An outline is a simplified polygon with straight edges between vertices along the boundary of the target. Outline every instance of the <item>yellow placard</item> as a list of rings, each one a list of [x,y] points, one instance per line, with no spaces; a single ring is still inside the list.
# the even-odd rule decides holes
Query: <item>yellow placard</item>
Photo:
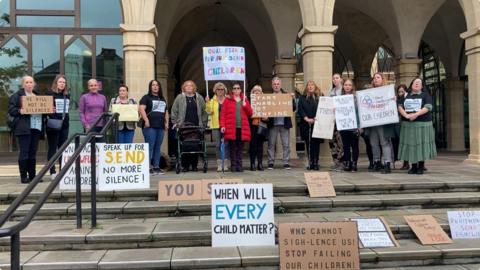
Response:
[[[139,121],[138,106],[137,104],[112,104],[112,113],[119,113],[119,121],[134,122]]]

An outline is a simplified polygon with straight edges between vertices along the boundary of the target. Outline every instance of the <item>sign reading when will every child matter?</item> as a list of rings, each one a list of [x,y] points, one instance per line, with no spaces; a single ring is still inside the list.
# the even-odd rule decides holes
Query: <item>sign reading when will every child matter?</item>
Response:
[[[358,246],[357,226],[355,222],[345,221],[347,222],[319,222],[297,223],[284,223],[279,225],[280,270],[295,269],[360,269],[359,251]]]
[[[293,106],[292,104],[293,100],[291,94],[260,94],[256,95],[251,95],[251,102],[253,113],[253,117],[289,117],[293,116]]]
[[[212,247],[239,246],[262,246],[275,245],[275,236],[276,228],[274,223],[273,206],[273,188],[272,184],[245,184],[241,185],[212,185],[212,220],[211,224],[212,236]]]
[[[245,67],[245,50],[241,47],[203,47],[204,76],[206,81],[233,80],[244,81],[246,72]]]
[[[447,211],[451,235],[453,239],[476,239],[480,238],[480,211]]]
[[[54,109],[54,105],[53,96],[22,96],[21,99],[22,109],[24,110],[24,114],[47,114],[52,113]]]

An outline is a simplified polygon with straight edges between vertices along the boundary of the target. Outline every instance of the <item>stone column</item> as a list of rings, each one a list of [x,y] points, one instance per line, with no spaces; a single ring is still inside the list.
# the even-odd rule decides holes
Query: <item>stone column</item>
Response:
[[[396,72],[396,83],[397,85],[402,84],[404,84],[408,86],[414,78],[419,76],[420,67],[421,59],[398,59],[397,61]]]
[[[464,128],[464,92],[465,82],[457,78],[448,78],[446,81],[446,106],[447,142],[447,149],[450,151],[465,151]]]
[[[162,90],[163,95],[167,102],[169,108],[171,105],[170,101],[173,102],[173,94],[175,93],[169,93],[168,89],[169,63],[167,59],[163,58],[157,58],[156,67],[156,78],[160,83]],[[169,154],[168,153],[168,132],[165,132],[161,148],[161,152]]]
[[[302,41],[302,49],[304,77],[305,83],[312,79],[319,86],[323,93],[327,93],[332,85],[333,62],[334,38],[338,26],[307,26],[300,31],[299,36]],[[321,145],[320,152],[320,162],[322,166],[332,163],[331,154],[327,140]]]
[[[274,70],[275,76],[281,78],[282,82],[282,88],[290,93],[294,93],[295,89],[295,82],[296,66],[297,62],[296,59],[275,59]],[[297,159],[298,157],[296,150],[296,133],[296,119],[295,114],[292,118],[292,123],[293,127],[290,131],[290,159]],[[283,151],[276,151],[276,158],[283,158]],[[281,140],[277,139],[277,149],[282,149]]]
[[[478,89],[480,89],[480,28],[475,28],[477,29],[470,30],[460,35],[465,41],[465,49],[468,60],[468,81],[469,115],[469,124],[470,146],[470,153],[468,157],[468,161],[478,163],[480,163],[480,97]]]

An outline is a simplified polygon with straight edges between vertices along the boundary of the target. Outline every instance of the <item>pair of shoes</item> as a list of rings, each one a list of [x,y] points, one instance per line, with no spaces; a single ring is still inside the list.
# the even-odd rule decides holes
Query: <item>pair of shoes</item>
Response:
[[[418,166],[417,163],[413,163],[415,164],[412,164],[410,170],[409,169],[408,174],[417,174],[418,170]]]
[[[221,160],[217,160],[217,172],[222,172],[222,161]]]
[[[292,167],[288,164],[284,164],[283,168],[286,170],[290,170],[291,168]]]
[[[274,165],[272,164],[268,164],[268,170],[273,170],[274,169]]]
[[[154,168],[153,171],[154,169],[154,174],[157,175],[163,175],[166,173],[164,171],[159,168]]]

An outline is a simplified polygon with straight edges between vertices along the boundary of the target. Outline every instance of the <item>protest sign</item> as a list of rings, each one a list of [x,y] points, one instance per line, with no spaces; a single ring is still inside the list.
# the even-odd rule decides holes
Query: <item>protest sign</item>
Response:
[[[91,188],[91,151],[90,153],[91,147],[89,142],[82,151],[80,156],[81,188],[83,190],[90,190]],[[75,161],[70,168],[64,176],[60,182],[59,189],[63,191],[64,190],[76,190],[76,176],[75,172],[76,166]],[[62,164],[66,164],[75,151],[75,144],[70,144],[65,150],[62,155]],[[98,166],[98,157],[99,147],[103,144],[96,144],[97,154],[96,152],[97,162],[97,175],[97,185],[98,183],[99,173]],[[98,184],[97,187],[98,190]]]
[[[213,185],[228,184],[242,184],[244,180],[240,179],[203,179],[202,182],[202,200],[211,200],[211,190]]]
[[[64,107],[65,109],[65,113],[67,113],[69,112],[70,100],[65,98],[66,99],[60,98],[62,99],[55,99],[55,105],[56,113],[62,114],[64,111]]]
[[[361,128],[379,126],[387,124],[398,123],[399,119],[397,107],[397,103],[395,99],[395,93],[394,84],[368,89],[357,92],[357,102],[360,125]]]
[[[21,99],[22,109],[24,110],[24,114],[49,114],[53,112],[54,111],[54,107],[53,96],[22,96]]]
[[[158,201],[164,201],[162,202],[171,201],[183,201],[202,200],[202,182],[198,180],[173,180],[171,181],[159,181]]]
[[[317,138],[328,139],[332,139],[335,125],[334,103],[332,97],[320,97],[317,110],[313,131],[312,137]]]
[[[306,183],[309,191],[310,197],[335,197],[336,193],[332,182],[330,176],[328,172],[317,172],[313,173],[304,173]]]
[[[284,223],[279,225],[279,229],[280,269],[360,269],[360,265],[357,230],[357,226],[355,222],[346,221],[344,222],[319,222],[297,223]]]
[[[452,240],[448,236],[443,230],[432,215],[415,215],[411,216],[404,216],[407,223],[414,232],[420,241],[423,245],[444,244],[452,243]]]
[[[341,131],[342,130],[346,130],[357,129],[358,125],[357,124],[357,118],[355,104],[355,100],[353,95],[343,95],[341,96],[337,96],[333,97],[334,104],[335,108],[335,115],[337,130]]]
[[[245,184],[241,185],[212,185],[212,221],[211,225],[212,233],[212,247],[239,246],[258,246],[275,245],[275,228],[273,210],[273,188],[272,184]]]
[[[148,144],[142,143],[136,144],[101,144],[99,147],[99,190],[102,191],[124,190],[137,189],[147,189],[150,187],[149,160],[149,149]]]
[[[361,248],[371,248],[390,247],[394,247],[399,245],[395,240],[393,235],[385,221],[381,218],[351,218],[350,220],[356,222],[359,236],[359,243]]]
[[[452,239],[473,239],[480,238],[480,211],[449,211],[447,212]]]
[[[135,122],[139,120],[138,108],[138,104],[112,104],[112,110],[111,108],[112,113],[119,113],[119,121],[128,121]]]
[[[257,95],[251,95],[251,104],[253,112],[253,117],[289,117],[293,116],[293,97],[289,94],[259,94]]]
[[[230,80],[245,81],[246,70],[245,69],[245,50],[241,47],[203,47],[204,76],[206,81],[213,81]]]

